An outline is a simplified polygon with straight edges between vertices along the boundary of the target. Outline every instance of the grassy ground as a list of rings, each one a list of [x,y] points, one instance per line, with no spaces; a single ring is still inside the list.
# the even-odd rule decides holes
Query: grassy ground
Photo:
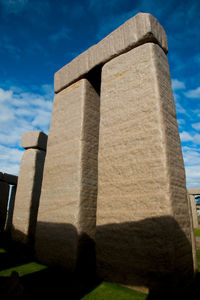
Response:
[[[135,300],[154,299],[143,293],[126,288],[119,285],[108,282],[94,282],[93,285],[87,288],[83,288],[79,283],[72,278],[72,275],[52,268],[47,268],[47,266],[40,264],[34,260],[34,256],[29,252],[26,251],[18,245],[11,245],[8,243],[0,243],[0,293],[1,299],[8,299],[7,297],[14,296],[21,299],[37,298],[39,295],[46,298],[50,296],[52,297],[61,298],[65,294],[67,299],[74,300],[123,300]],[[200,271],[200,250],[197,251],[199,270]],[[200,272],[197,281],[200,282]],[[193,299],[192,296],[186,299]],[[196,236],[199,232],[195,232]],[[160,299],[164,299],[162,296]]]
[[[103,282],[96,288],[91,292],[83,297],[82,300],[129,300],[127,299],[134,300],[145,300],[147,297],[147,295],[137,291],[125,288],[116,284],[111,283],[107,282]]]
[[[200,229],[194,228],[194,233],[196,237],[200,237]]]

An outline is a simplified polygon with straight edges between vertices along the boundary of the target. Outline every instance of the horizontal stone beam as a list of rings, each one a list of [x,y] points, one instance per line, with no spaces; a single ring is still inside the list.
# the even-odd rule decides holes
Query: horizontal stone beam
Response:
[[[46,151],[47,140],[48,136],[44,133],[43,132],[38,130],[39,131],[33,131],[27,132],[22,135],[22,147],[25,149],[30,149],[30,148],[34,149],[38,149]]]
[[[12,185],[17,185],[18,178],[19,177],[11,174],[9,174],[0,172],[0,181],[2,181]]]
[[[191,188],[187,190],[189,195],[200,195],[200,188]]]
[[[98,43],[87,50],[73,60],[68,64],[55,73],[54,82],[54,89],[56,94],[63,89],[76,81],[81,78],[96,66],[101,65],[107,62],[113,58],[134,48],[138,46],[147,42],[152,42],[160,45],[166,54],[168,51],[168,47],[167,38],[165,32],[163,28],[157,20],[151,14],[147,13],[139,13],[127,21],[122,25]]]

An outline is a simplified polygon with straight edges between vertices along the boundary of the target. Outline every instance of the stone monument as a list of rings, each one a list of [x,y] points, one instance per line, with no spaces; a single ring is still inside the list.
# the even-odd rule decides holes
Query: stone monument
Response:
[[[37,226],[35,248],[38,259],[44,263],[64,267],[70,270],[76,270],[79,263],[92,255],[94,243],[96,244],[97,275],[103,279],[131,286],[144,286],[151,289],[179,287],[187,283],[193,273],[191,230],[185,181],[185,173],[172,91],[168,61],[166,55],[168,50],[166,34],[159,22],[150,14],[139,13],[114,31],[97,44],[87,50],[61,69],[55,75],[55,94],[53,112],[48,141]]]
[[[22,139],[22,147],[26,150],[23,155],[21,162],[18,179],[18,183],[15,200],[12,229],[11,231],[12,239],[20,242],[26,244],[33,244],[35,235],[35,232],[39,202],[41,187],[46,150],[47,139],[47,135],[40,131],[32,131],[23,134]]]

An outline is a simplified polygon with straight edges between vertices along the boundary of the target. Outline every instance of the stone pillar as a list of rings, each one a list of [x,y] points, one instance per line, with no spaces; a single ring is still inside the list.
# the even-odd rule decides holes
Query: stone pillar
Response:
[[[193,195],[189,195],[190,202],[192,214],[193,224],[194,228],[198,228],[199,226],[198,222],[198,218],[197,214],[196,205],[195,196]]]
[[[113,281],[131,286],[139,286],[143,285],[151,289],[156,289],[166,287],[179,287],[192,278],[193,268],[190,225],[185,180],[185,174],[170,78],[168,63],[165,53],[159,45],[151,43],[147,43],[113,59],[104,65],[102,71],[101,100],[99,142],[99,156],[96,242],[98,275],[105,280]]]
[[[22,139],[22,147],[26,150],[23,155],[21,162],[18,179],[13,219],[12,238],[17,241],[27,244],[32,244],[34,240],[37,217],[39,203],[41,188],[43,174],[43,170],[46,151],[47,135],[40,131],[34,131],[23,134]]]
[[[16,194],[16,190],[17,186],[15,185],[14,184],[11,188],[11,193],[9,202],[8,215],[6,223],[6,230],[9,234],[11,232],[12,226],[13,215],[14,209],[15,198]]]
[[[5,182],[0,181],[0,232],[4,231],[4,228],[6,220],[7,212],[7,208],[9,193],[9,184]]]
[[[94,240],[96,220],[97,175],[98,128],[99,124],[99,96],[93,87],[87,79],[82,79],[56,94],[54,100],[52,117],[49,134],[40,203],[37,226],[35,248],[37,258],[43,263],[50,265],[54,265],[74,271],[80,263],[85,264],[84,272],[88,271],[90,261],[91,263],[94,247]]]
[[[194,232],[193,218],[192,214],[192,210],[190,198],[190,196],[188,193],[188,202],[189,214],[190,220],[191,236],[192,248],[193,262],[194,272],[195,274],[198,272],[198,268],[197,251],[196,238]]]

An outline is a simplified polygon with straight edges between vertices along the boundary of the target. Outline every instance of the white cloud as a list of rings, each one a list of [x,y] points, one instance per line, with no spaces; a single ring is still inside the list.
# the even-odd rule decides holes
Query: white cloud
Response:
[[[197,130],[200,130],[200,122],[192,124],[192,127]]]
[[[192,134],[185,131],[184,131],[180,133],[180,138],[182,142],[190,142],[190,141],[195,144],[199,145],[200,143],[200,134]]]
[[[185,85],[184,82],[181,81],[177,79],[172,79],[172,86],[173,90],[185,89]]]
[[[191,188],[195,187],[199,188],[200,186],[200,149],[195,147],[196,146],[188,147],[190,146],[185,146],[181,149],[183,150],[183,155],[186,173],[187,188]]]
[[[193,138],[188,132],[184,131],[181,133],[180,134],[180,138],[182,142],[193,141]]]
[[[185,171],[186,169],[187,187],[188,188],[199,188],[200,184],[200,179],[199,181],[200,175],[200,161],[199,164],[194,166],[186,166]]]
[[[6,91],[1,88],[0,89],[0,102],[5,102],[3,101],[10,100],[12,97],[12,93],[13,95],[12,91]]]
[[[21,137],[24,132],[35,130],[40,130],[48,134],[49,127],[51,116],[52,107],[53,99],[52,94],[50,94],[50,88],[48,85],[44,85],[41,89],[41,93],[33,94],[35,93],[25,92],[21,89],[15,87],[9,90],[0,89],[0,170],[8,173],[12,170],[17,171],[20,163],[20,157],[22,152],[21,145]],[[13,161],[13,156],[15,158]]]
[[[197,89],[189,90],[188,92],[184,93],[186,97],[191,98],[200,98],[200,87],[195,88]]]

